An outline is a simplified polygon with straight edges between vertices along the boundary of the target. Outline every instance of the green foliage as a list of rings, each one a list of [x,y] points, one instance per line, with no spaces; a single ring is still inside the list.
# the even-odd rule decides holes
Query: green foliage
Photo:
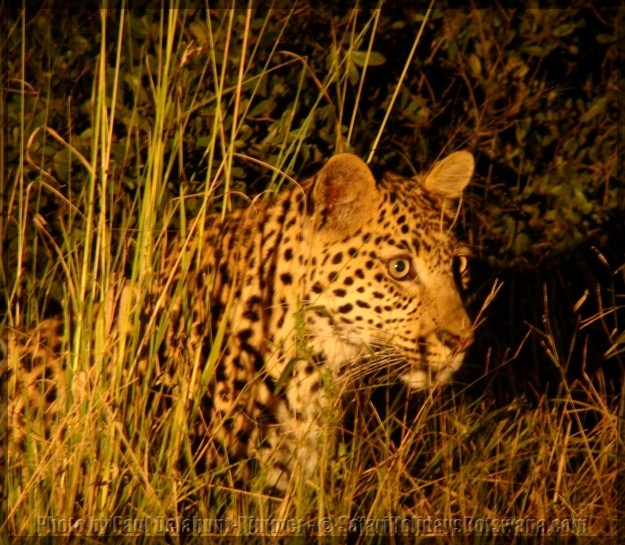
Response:
[[[489,257],[506,263],[518,258],[535,263],[577,245],[619,213],[625,205],[617,178],[617,68],[616,27],[612,11],[598,12],[588,9],[547,10],[531,9],[514,11],[442,10],[431,19],[432,52],[417,59],[412,80],[403,89],[401,104],[391,126],[410,127],[414,133],[403,138],[389,135],[395,145],[401,145],[405,154],[423,164],[445,144],[454,147],[468,147],[479,154],[478,172],[482,177],[474,194],[473,223],[478,229],[477,241]]]

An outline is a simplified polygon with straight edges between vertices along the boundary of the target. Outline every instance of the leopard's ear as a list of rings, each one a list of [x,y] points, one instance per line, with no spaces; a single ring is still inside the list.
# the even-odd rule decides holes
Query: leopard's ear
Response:
[[[313,190],[313,199],[314,213],[319,220],[318,227],[322,228],[326,226],[331,228],[344,230],[350,227],[358,227],[370,218],[377,204],[377,193],[375,180],[367,164],[357,156],[347,153],[342,153],[332,157],[318,173],[315,182]]]
[[[474,170],[474,159],[472,153],[465,151],[459,151],[451,154],[434,164],[423,180],[423,186],[431,193],[441,198],[454,200],[459,199],[464,189],[470,180]]]

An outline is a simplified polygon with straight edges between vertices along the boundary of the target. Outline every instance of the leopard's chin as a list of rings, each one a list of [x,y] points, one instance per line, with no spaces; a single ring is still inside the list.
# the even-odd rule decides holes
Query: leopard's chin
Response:
[[[450,382],[454,373],[460,368],[464,360],[465,352],[452,354],[441,363],[433,363],[428,368],[415,370],[405,373],[399,379],[408,386],[411,391],[419,391],[434,388],[446,384]]]

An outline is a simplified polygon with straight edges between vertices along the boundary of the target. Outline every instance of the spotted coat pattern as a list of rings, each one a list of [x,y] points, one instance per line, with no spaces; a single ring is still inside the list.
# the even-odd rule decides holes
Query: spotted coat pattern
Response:
[[[232,460],[256,459],[262,466],[267,484],[283,491],[295,467],[310,476],[318,467],[319,443],[327,424],[325,416],[359,380],[402,382],[410,389],[421,390],[447,382],[460,365],[474,335],[458,291],[466,272],[466,251],[451,232],[460,196],[473,172],[473,157],[467,152],[457,152],[436,163],[429,171],[409,179],[389,173],[377,182],[364,161],[348,153],[331,158],[316,176],[268,201],[256,200],[248,209],[230,214],[225,221],[209,218],[199,256],[181,260],[184,244],[177,242],[168,253],[156,283],[155,297],[145,309],[146,320],[157,314],[166,325],[166,334],[155,356],[163,366],[165,361],[187,366],[197,361],[209,380],[203,390],[191,389],[177,393],[199,401],[201,410],[194,426],[198,457],[207,467],[225,453]],[[10,367],[22,376],[9,403],[9,426],[18,431],[26,400],[42,394],[52,413],[62,380],[56,380],[62,364],[58,354],[63,336],[63,320],[47,320],[29,335],[9,334]],[[170,296],[171,285],[185,286]]]

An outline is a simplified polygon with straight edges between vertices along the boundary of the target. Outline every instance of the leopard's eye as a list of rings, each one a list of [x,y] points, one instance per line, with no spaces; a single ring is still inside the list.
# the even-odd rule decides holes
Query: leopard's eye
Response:
[[[391,259],[388,263],[388,270],[390,274],[394,279],[399,280],[403,280],[409,278],[411,279],[415,277],[414,269],[409,258],[403,257]]]

